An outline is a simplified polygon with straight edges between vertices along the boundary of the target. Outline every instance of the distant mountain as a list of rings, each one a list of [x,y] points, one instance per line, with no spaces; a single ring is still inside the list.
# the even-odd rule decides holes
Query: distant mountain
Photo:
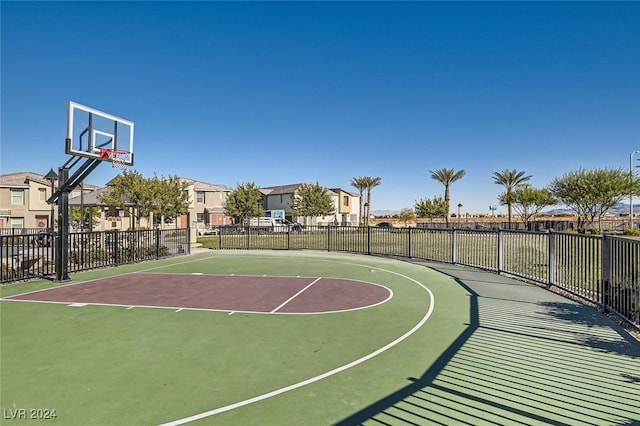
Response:
[[[575,214],[575,213],[572,209],[562,208],[558,208],[556,209],[552,209],[547,211],[543,211],[542,213],[552,215],[571,214]]]
[[[610,213],[619,214],[628,214],[629,212],[629,204],[621,203],[620,202],[617,206],[610,210]],[[633,207],[634,215],[640,213],[640,204],[633,203]]]
[[[392,216],[400,213],[400,211],[390,210],[373,210],[375,211],[371,211],[371,215],[375,216],[376,217],[388,216]]]
[[[616,215],[621,214],[627,214],[628,216],[629,210],[629,204],[623,203],[619,203],[616,207],[612,208],[608,213]],[[543,213],[555,215],[562,214],[572,214],[576,213],[571,209],[565,208],[560,208],[556,209],[552,209],[544,212]],[[633,203],[634,217],[636,214],[640,214],[640,204]]]
[[[609,213],[615,215],[624,214],[628,215],[629,211],[629,204],[625,203],[620,203],[608,212]],[[567,208],[556,208],[554,209],[546,210],[541,213],[552,215],[571,214],[575,214],[574,210]],[[372,216],[378,217],[391,216],[399,214],[401,212],[398,210],[375,210],[371,212]],[[634,203],[634,215],[640,215],[640,204]]]

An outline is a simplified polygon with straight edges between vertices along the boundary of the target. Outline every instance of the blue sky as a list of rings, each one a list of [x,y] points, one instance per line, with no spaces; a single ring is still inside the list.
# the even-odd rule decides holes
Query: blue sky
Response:
[[[67,161],[64,145],[68,101],[73,101],[135,121],[135,169],[146,176],[176,175],[234,187],[241,181],[267,186],[307,182],[352,190],[350,179],[359,176],[381,177],[382,183],[373,190],[372,210],[396,210],[413,206],[416,200],[443,194],[443,186],[430,178],[429,171],[445,167],[466,170],[466,177],[452,185],[452,205],[463,203],[462,212],[487,213],[502,189],[491,178],[492,172],[515,168],[531,174],[533,186],[541,187],[569,171],[581,168],[618,167],[628,169],[630,153],[640,147],[640,2],[88,2],[1,2],[1,121],[0,174],[29,170],[43,174]],[[102,186],[119,172],[104,163],[85,180]]]

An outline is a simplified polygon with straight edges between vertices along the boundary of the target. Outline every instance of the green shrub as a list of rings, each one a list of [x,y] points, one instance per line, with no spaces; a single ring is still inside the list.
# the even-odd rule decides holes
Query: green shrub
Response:
[[[70,250],[68,256],[68,261],[73,264],[77,265],[97,262],[102,261],[108,258],[108,253],[104,250],[100,250],[95,249],[89,250],[81,250],[77,249],[75,250]]]
[[[626,229],[623,231],[623,235],[634,236],[640,236],[640,229],[633,229],[629,228],[631,229]]]
[[[169,249],[167,246],[161,245],[158,250],[158,255],[161,257],[168,256],[169,254]],[[151,247],[150,248],[150,252],[154,254],[156,253],[156,248],[157,247],[153,246]]]
[[[6,280],[9,281],[18,278],[18,271],[8,265],[3,263],[2,265],[1,274],[2,280]]]

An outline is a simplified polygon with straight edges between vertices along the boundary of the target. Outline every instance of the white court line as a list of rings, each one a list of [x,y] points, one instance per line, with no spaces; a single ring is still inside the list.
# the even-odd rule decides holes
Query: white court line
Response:
[[[185,311],[204,312],[224,312],[231,316],[236,313],[262,315],[290,315],[294,316],[309,315],[321,315],[348,312],[372,308],[385,303],[393,297],[393,292],[388,288],[389,296],[385,299],[375,304],[346,309],[330,311],[304,312],[277,312],[259,311],[237,310],[229,311],[229,309],[215,308],[204,308],[188,307],[166,306],[144,305],[136,305],[89,302],[84,302],[86,306],[121,307],[128,309],[138,308],[161,309],[174,310],[181,309]],[[68,305],[76,302],[66,301],[48,301],[21,299],[12,299],[0,298],[0,301],[19,303],[30,303],[53,304]]]
[[[209,259],[209,257],[206,258],[192,259],[186,261],[173,263],[169,265],[163,265],[131,272],[127,272],[101,277],[60,285],[25,292],[3,297],[0,300],[7,301],[25,301],[20,299],[12,299],[10,298],[34,294],[50,290],[83,284],[118,277],[129,275],[133,275],[159,269],[166,268],[173,266],[196,262]]]
[[[369,360],[393,347],[412,335],[423,326],[432,314],[435,306],[435,298],[432,292],[425,285],[414,279],[405,275],[395,272],[376,267],[366,266],[371,269],[375,269],[393,274],[408,279],[423,288],[429,295],[431,303],[424,317],[412,328],[407,332],[388,344],[369,354],[356,360],[332,370],[306,380],[245,400],[195,415],[159,425],[160,426],[176,426],[184,424],[238,408],[282,394],[321,380],[346,370]],[[340,262],[353,265],[362,266],[354,263]]]
[[[276,312],[287,304],[306,290],[322,278],[320,277],[319,277],[292,296],[280,305],[270,312],[270,313],[274,313]]]

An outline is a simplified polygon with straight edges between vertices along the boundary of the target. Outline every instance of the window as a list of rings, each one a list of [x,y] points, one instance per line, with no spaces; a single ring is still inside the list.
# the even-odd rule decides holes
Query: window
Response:
[[[15,205],[23,205],[24,203],[24,190],[22,189],[11,189],[11,203]]]
[[[10,224],[11,228],[17,228],[19,229],[24,228],[24,218],[10,218]]]
[[[39,201],[45,202],[47,198],[46,195],[46,189],[42,188],[41,188],[38,190],[39,194]]]
[[[196,191],[196,201],[199,203],[204,203],[205,199],[205,193],[201,191]]]
[[[197,213],[196,216],[196,221],[199,223],[204,223],[204,213]]]
[[[349,196],[343,196],[343,205],[345,206],[349,206]]]

